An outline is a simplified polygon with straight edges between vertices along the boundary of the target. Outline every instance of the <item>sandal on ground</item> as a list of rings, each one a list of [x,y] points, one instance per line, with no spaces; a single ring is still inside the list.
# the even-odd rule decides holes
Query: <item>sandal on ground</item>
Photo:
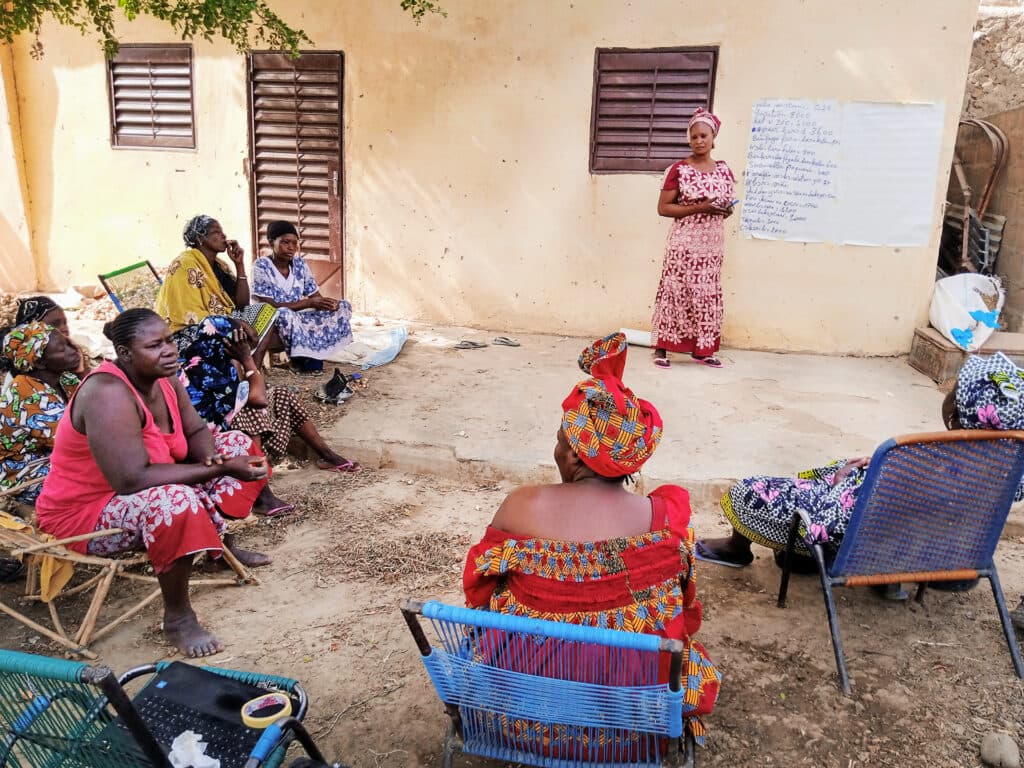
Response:
[[[667,358],[659,357],[655,357],[653,361],[655,366],[661,368],[666,369],[671,367],[671,363]]]
[[[308,370],[293,366],[289,366],[289,371],[294,375],[302,377],[313,378],[323,377],[324,373],[323,370]]]
[[[317,464],[318,468],[325,471],[330,471],[342,473],[356,473],[360,472],[362,468],[358,463],[351,460],[346,460],[339,464],[334,464],[318,459]]]
[[[263,513],[254,508],[253,513],[267,518],[287,516],[296,512],[295,504],[285,504],[271,509],[265,513]]]
[[[458,349],[481,349],[487,347],[487,343],[473,341],[471,340],[462,340],[452,347]]]
[[[504,336],[500,336],[493,339],[491,343],[495,345],[507,346],[512,347],[517,347],[521,346],[520,342],[514,339]]]
[[[692,359],[696,362],[703,365],[714,368],[719,368],[723,367],[722,363],[716,358],[712,356],[704,357],[692,356]]]
[[[25,574],[25,565],[15,558],[0,558],[0,583],[10,583],[18,580]]]
[[[753,561],[754,557],[752,553],[748,553],[748,557],[738,561],[729,560],[717,554],[708,547],[702,539],[696,542],[694,553],[696,558],[703,561],[732,568],[742,568],[750,565]]]
[[[332,378],[327,382],[318,387],[315,397],[322,402],[329,404],[340,404],[352,396],[355,392],[348,386],[351,379],[344,374],[336,367]]]

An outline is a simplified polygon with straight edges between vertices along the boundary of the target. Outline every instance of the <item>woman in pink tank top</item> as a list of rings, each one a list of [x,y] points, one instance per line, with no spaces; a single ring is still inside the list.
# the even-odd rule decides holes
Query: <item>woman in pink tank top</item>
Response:
[[[231,542],[226,538],[224,517],[245,518],[266,485],[269,469],[265,459],[242,432],[225,432],[214,436],[192,406],[177,377],[177,349],[163,320],[151,310],[132,308],[104,326],[104,334],[113,342],[118,359],[103,364],[83,380],[57,429],[50,471],[36,505],[40,528],[61,538],[118,527],[123,533],[69,546],[96,555],[145,549],[157,575],[164,600],[164,633],[187,657],[207,656],[223,650],[222,644],[198,622],[189,600],[188,585],[195,554],[204,550],[218,555]],[[265,565],[271,561],[267,556],[230,547],[247,566]]]

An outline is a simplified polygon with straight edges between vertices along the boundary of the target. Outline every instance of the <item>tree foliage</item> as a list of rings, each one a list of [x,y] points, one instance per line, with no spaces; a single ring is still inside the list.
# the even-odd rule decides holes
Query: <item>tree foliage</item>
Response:
[[[38,35],[42,23],[48,16],[61,24],[78,28],[84,35],[94,31],[100,37],[105,55],[111,59],[118,50],[115,22],[119,9],[129,21],[146,14],[168,23],[184,40],[224,38],[243,54],[256,47],[285,51],[296,57],[302,45],[313,43],[304,31],[292,27],[270,8],[266,0],[0,0],[0,38],[10,43],[20,34],[33,33],[37,36],[31,52],[37,58],[43,54]],[[428,13],[445,14],[439,4],[430,0],[400,0],[401,8],[410,13],[417,24]]]

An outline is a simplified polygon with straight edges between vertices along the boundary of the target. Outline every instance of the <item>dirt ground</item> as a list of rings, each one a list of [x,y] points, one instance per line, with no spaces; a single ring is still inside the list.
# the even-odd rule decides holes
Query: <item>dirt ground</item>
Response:
[[[439,765],[445,718],[397,607],[408,596],[459,602],[463,558],[510,487],[504,483],[468,485],[442,477],[370,469],[356,476],[332,474],[295,461],[277,470],[273,488],[283,497],[299,503],[304,514],[286,520],[261,521],[243,531],[243,544],[272,553],[276,562],[261,571],[262,586],[197,590],[193,598],[201,616],[229,647],[210,661],[221,666],[272,672],[300,679],[311,697],[308,726],[328,756],[361,768]],[[764,549],[753,566],[739,571],[702,564],[698,578],[706,618],[699,636],[724,675],[721,699],[707,722],[711,736],[697,763],[707,766],[977,766],[981,736],[1002,729],[1024,742],[1024,683],[1014,677],[989,590],[983,587],[965,594],[928,593],[924,605],[883,603],[864,590],[839,590],[839,613],[854,690],[852,699],[839,692],[819,584],[812,577],[795,577],[787,610],[774,606],[779,572]],[[103,661],[119,670],[167,656],[173,651],[161,641],[158,610],[151,607],[96,645]],[[1024,538],[1003,540],[997,560],[1011,605],[1024,587]],[[0,643],[5,647],[59,655],[43,638],[4,617],[0,619]],[[699,535],[714,535],[727,527],[714,508],[695,509],[694,524]],[[84,611],[84,601],[74,597],[62,604],[62,614],[73,620]],[[111,614],[135,594],[122,584],[107,609]],[[498,765],[490,761],[462,758],[461,766]],[[3,586],[4,600],[15,599],[17,585]],[[28,610],[42,620],[46,612],[36,605]],[[321,409],[317,420],[330,420],[331,413]]]

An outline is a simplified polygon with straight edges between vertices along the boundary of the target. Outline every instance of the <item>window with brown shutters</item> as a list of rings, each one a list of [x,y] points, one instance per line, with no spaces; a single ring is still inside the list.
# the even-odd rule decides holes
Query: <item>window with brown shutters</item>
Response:
[[[674,162],[690,154],[687,124],[697,106],[711,110],[718,48],[709,47],[638,50],[597,49],[595,60],[595,78],[590,151],[590,171],[596,173],[662,171]]]
[[[191,45],[122,45],[114,59],[108,62],[108,78],[113,146],[140,148],[195,148],[193,92],[192,51]]]

